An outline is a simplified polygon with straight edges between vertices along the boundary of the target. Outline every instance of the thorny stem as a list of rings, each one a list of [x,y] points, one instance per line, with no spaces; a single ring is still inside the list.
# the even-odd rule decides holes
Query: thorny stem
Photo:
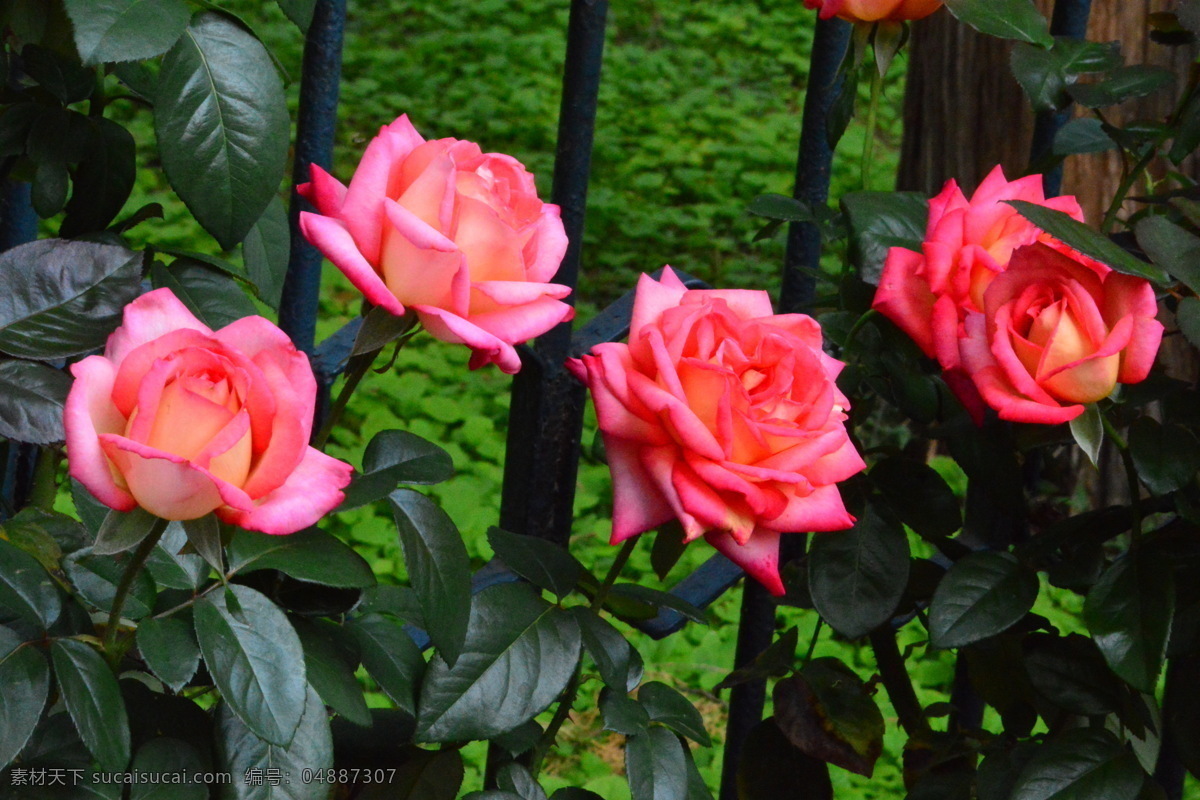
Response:
[[[561,697],[553,717],[532,751],[529,770],[535,779],[537,777],[549,748],[553,745],[562,726],[568,717],[582,682],[582,653],[576,664],[572,675]],[[590,609],[597,610],[601,608],[621,571],[629,559],[636,544],[637,537],[632,537],[624,542],[601,585],[592,599]]]
[[[1157,154],[1157,148],[1149,147],[1146,152],[1124,176],[1103,219],[1101,230],[1106,235],[1110,233],[1117,220],[1117,216],[1124,201],[1137,179]]]
[[[822,629],[824,620],[818,615],[804,660],[804,665],[806,665],[812,660],[819,638],[820,633]]]
[[[1136,549],[1140,541],[1143,530],[1143,514],[1140,485],[1135,464],[1127,441],[1122,437],[1106,414],[1100,413],[1101,419],[1106,433],[1120,452],[1126,476],[1130,500],[1131,524],[1131,549]]]
[[[874,653],[882,682],[895,709],[900,723],[909,737],[928,733],[930,729],[921,707],[897,644],[895,632],[886,625],[869,634],[869,640]]]
[[[104,650],[111,664],[115,667],[120,657],[115,647],[121,616],[126,600],[136,578],[168,526],[168,520],[156,518],[149,532],[139,545],[128,563],[122,576],[112,603],[104,636],[102,641]]]
[[[34,472],[32,492],[29,502],[34,506],[48,510],[52,510],[57,492],[57,471],[61,452],[58,448],[46,447],[39,453]]]
[[[323,450],[333,429],[339,420],[347,405],[351,396],[378,356],[382,352],[382,348],[369,352],[354,356],[349,361],[344,377],[344,383],[331,407],[324,423],[313,440],[312,446],[319,450]]]

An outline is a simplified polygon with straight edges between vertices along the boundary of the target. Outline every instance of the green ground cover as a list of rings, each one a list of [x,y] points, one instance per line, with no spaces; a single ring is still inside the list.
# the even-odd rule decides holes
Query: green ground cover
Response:
[[[581,316],[633,285],[638,273],[670,263],[719,285],[776,287],[783,240],[751,241],[762,222],[746,213],[746,205],[760,192],[790,192],[814,15],[795,0],[725,0],[719,3],[682,3],[677,0],[628,0],[613,4],[597,132],[584,255]],[[486,149],[511,153],[535,171],[543,196],[549,195],[568,4],[563,0],[351,0],[334,174],[348,179],[365,144],[379,127],[405,111],[425,135],[473,139]],[[470,552],[480,565],[490,557],[483,533],[498,520],[509,379],[495,370],[467,373],[465,350],[418,337],[387,374],[369,375],[334,438],[331,453],[357,463],[367,440],[381,429],[402,428],[442,444],[453,456],[458,476],[430,490],[463,530]],[[720,742],[727,695],[710,691],[730,668],[736,634],[738,592],[731,592],[713,607],[710,626],[691,625],[666,641],[639,643],[651,676],[692,692]],[[612,800],[626,799],[619,737],[602,734],[593,703],[598,684],[587,685],[547,786],[581,784]],[[128,208],[150,201],[163,203],[166,216],[135,229],[140,242],[219,254],[216,244],[193,225],[153,161],[153,135],[135,107],[113,107],[131,118],[144,149],[137,193]],[[580,468],[573,552],[601,574],[616,553],[607,543],[611,505],[607,467],[587,458]],[[382,581],[401,581],[405,573],[388,510],[368,507],[335,517],[331,527],[364,553]],[[298,78],[302,39],[271,3],[232,0],[224,5],[243,15],[269,45],[293,80]],[[880,694],[892,733],[872,782],[835,769],[835,785],[843,798],[902,797],[896,717]],[[903,644],[915,644],[914,675],[924,702],[944,701],[951,679],[950,663],[922,646],[923,630],[914,623],[905,629]],[[893,82],[884,97],[874,188],[887,188],[896,167],[900,86]],[[318,336],[328,335],[358,311],[359,296],[335,270],[327,266]],[[834,174],[834,195],[859,188],[857,159],[864,131],[853,124]],[[838,655],[867,676],[875,669],[868,647],[832,639],[826,630],[815,654]],[[657,586],[646,544],[637,552],[625,576]],[[789,608],[781,617],[781,626],[799,625],[803,653],[816,615]],[[704,775],[715,788],[719,769],[719,748],[695,753]],[[1070,628],[1076,608],[1056,608],[1043,593],[1043,612]],[[710,553],[698,544],[666,582],[672,583]],[[477,788],[483,752],[476,746],[467,788]],[[595,428],[589,409],[587,439]],[[294,108],[297,80],[289,87]]]

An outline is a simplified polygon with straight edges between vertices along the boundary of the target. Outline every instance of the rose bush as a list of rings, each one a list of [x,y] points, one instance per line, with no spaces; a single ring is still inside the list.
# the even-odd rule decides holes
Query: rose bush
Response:
[[[352,467],[308,446],[317,386],[308,360],[275,325],[260,317],[245,317],[215,332],[195,318],[169,289],[159,289],[143,295],[125,308],[122,325],[111,335],[103,354],[90,356],[71,366],[75,380],[66,403],[64,421],[71,474],[105,505],[125,512],[139,506],[159,517],[174,520],[196,519],[213,511],[228,523],[265,533],[286,534],[311,526],[341,501]]]
[[[865,468],[844,427],[848,402],[834,382],[843,365],[823,352],[820,326],[805,314],[774,315],[767,292],[738,290],[688,290],[668,266],[659,282],[643,274],[638,285],[628,343],[604,343],[568,366],[590,387],[613,476],[613,544],[677,518],[689,542],[702,536],[776,595],[785,591],[777,569],[781,533],[846,529],[853,524],[836,484]]]
[[[466,344],[472,349],[471,368],[494,362],[507,373],[518,372],[521,363],[514,347],[573,317],[573,307],[561,301],[571,292],[567,286],[550,283],[565,254],[567,242],[558,206],[539,200],[532,175],[514,157],[482,151],[476,143],[449,138],[426,141],[403,115],[372,139],[348,187],[314,164],[310,183],[297,187],[318,210],[301,214],[301,230],[363,293],[368,301],[400,316],[410,307],[433,336],[448,342]]]
[[[1083,412],[1083,405],[1108,397],[1118,382],[1128,384],[1143,381],[1153,365],[1164,328],[1156,319],[1157,305],[1151,285],[1143,279],[1118,273],[1090,259],[1073,258],[1043,243],[1018,248],[1012,255],[1007,270],[991,281],[983,297],[983,311],[968,314],[960,344],[963,367],[987,404],[998,411],[1001,418],[1016,421],[1054,424],[1068,421]]]
[[[836,16],[851,22],[865,22],[917,20],[930,15],[942,6],[942,0],[805,0],[806,7],[819,10],[820,18],[825,19]]]

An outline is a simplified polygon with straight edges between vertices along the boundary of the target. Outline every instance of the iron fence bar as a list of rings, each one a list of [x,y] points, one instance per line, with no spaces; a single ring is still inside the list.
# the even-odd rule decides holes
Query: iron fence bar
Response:
[[[293,185],[308,181],[310,163],[331,170],[339,91],[347,0],[317,0],[304,48],[293,170]],[[315,330],[323,255],[305,240],[299,229],[299,215],[302,210],[313,211],[312,207],[293,188],[289,213],[291,237],[291,251],[279,309],[279,324],[299,349],[311,355],[314,349]]]
[[[533,348],[522,350],[523,370],[514,378],[510,408],[501,509],[501,526],[515,532],[537,536],[565,545],[569,538],[580,447],[585,390],[562,365],[570,353],[572,325],[567,321],[538,338]],[[608,9],[608,0],[572,0],[570,13],[552,194],[552,201],[560,206],[569,245],[554,282],[576,287],[580,267],[585,214]]]
[[[1050,31],[1053,36],[1075,39],[1085,39],[1093,0],[1056,0],[1052,16]],[[1053,145],[1056,135],[1071,117],[1070,109],[1061,112],[1041,111],[1036,115],[1031,156],[1031,163],[1037,164],[1053,156]],[[1042,175],[1046,197],[1058,196],[1061,192],[1063,177],[1063,167],[1060,163]]]
[[[802,119],[794,197],[813,205],[824,205],[828,199],[834,146],[828,134],[828,122],[831,110],[840,92],[839,80],[841,67],[848,53],[852,28],[847,22],[835,18],[817,21]],[[801,312],[810,306],[815,294],[816,275],[820,262],[822,239],[819,227],[811,223],[793,223],[789,228],[781,286],[779,310],[784,313]],[[761,720],[765,701],[765,680],[741,683],[731,690],[725,750],[723,756],[720,800],[734,800],[737,796],[737,769],[745,739]],[[743,667],[769,646],[774,632],[775,606],[766,590],[756,582],[746,581],[744,588],[734,667]]]

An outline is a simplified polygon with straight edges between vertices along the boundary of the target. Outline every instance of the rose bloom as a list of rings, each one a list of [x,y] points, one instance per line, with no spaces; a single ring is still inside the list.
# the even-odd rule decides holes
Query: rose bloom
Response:
[[[840,530],[852,525],[836,484],[865,468],[844,427],[848,402],[833,382],[844,364],[824,354],[820,326],[805,314],[774,315],[766,291],[688,290],[668,266],[660,282],[643,274],[637,288],[628,343],[604,343],[568,365],[591,389],[614,483],[613,544],[677,518],[681,522],[688,542],[702,536],[776,595],[784,592],[778,569],[780,533]]]
[[[1014,421],[1055,424],[1068,421],[1084,411],[1083,405],[1109,396],[1117,382],[1134,383],[1144,380],[1152,367],[1163,332],[1163,325],[1156,320],[1157,306],[1153,289],[1146,280],[1118,273],[1090,259],[1074,258],[1043,243],[1017,248],[1005,272],[991,281],[983,297],[983,312],[969,314],[965,321],[965,337],[960,341],[963,367],[988,405],[997,410],[1001,418]]]
[[[371,140],[348,188],[314,164],[310,182],[297,188],[317,208],[317,213],[301,212],[300,227],[305,236],[348,277],[370,302],[400,316],[411,307],[427,330],[443,341],[468,345],[472,350],[471,369],[495,362],[507,374],[520,371],[520,359],[514,347],[573,317],[572,307],[560,301],[570,293],[570,287],[551,283],[568,246],[558,206],[539,200],[532,175],[512,156],[483,152],[475,143],[449,138],[425,141],[404,115]]]
[[[1066,213],[1083,222],[1082,210],[1073,196],[1045,199],[1041,175],[1030,175],[1009,183],[998,165],[983,181],[969,201],[953,179],[930,202],[927,228],[921,254],[898,246],[889,251],[872,306],[891,320],[915,341],[927,355],[936,358],[945,370],[956,371],[960,361],[958,345],[962,323],[968,312],[982,311],[984,294],[992,280],[1005,270],[1015,248],[1041,241],[1060,246],[1003,200],[1025,200]]]
[[[281,330],[259,316],[243,318],[215,332],[196,319],[170,290],[161,288],[141,296],[125,308],[123,323],[109,338],[103,355],[91,355],[70,367],[75,379],[64,408],[70,474],[107,506],[125,512],[139,506],[160,518],[189,521],[214,511],[222,520],[248,529],[274,534],[288,534],[309,526],[341,502],[352,468],[308,446],[317,387],[309,361]]]
[[[942,5],[942,0],[805,0],[806,7],[812,9],[820,9],[819,15],[822,20],[837,16],[850,22],[864,22],[917,20],[930,15]]]

